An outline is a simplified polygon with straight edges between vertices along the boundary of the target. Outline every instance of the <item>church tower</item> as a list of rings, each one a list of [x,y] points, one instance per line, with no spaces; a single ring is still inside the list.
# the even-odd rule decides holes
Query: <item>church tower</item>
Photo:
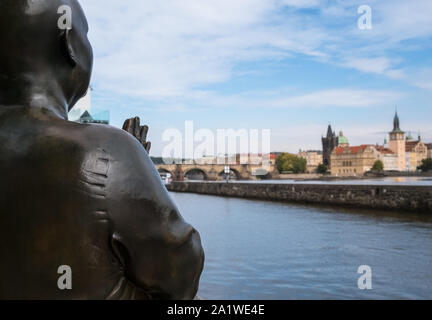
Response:
[[[332,129],[330,124],[328,128],[326,137],[322,137],[323,157],[323,163],[326,167],[330,169],[331,167],[331,154],[334,149],[334,148],[338,146],[338,139],[334,131]]]
[[[399,118],[396,111],[394,119],[393,130],[389,134],[390,136],[389,149],[393,151],[397,155],[398,159],[398,167],[399,171],[406,171],[406,144],[405,133],[400,129],[400,125]]]

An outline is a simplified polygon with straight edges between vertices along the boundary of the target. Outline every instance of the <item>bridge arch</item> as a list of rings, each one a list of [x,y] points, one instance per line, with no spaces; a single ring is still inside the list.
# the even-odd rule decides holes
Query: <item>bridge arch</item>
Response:
[[[188,170],[187,170],[184,175],[185,180],[199,181],[203,181],[208,180],[208,176],[206,172],[203,170],[199,168],[193,168]]]
[[[171,174],[171,176],[173,176],[171,171],[170,171],[167,169],[163,168],[159,168],[158,171],[161,176],[166,176],[167,174]]]
[[[230,180],[239,180],[241,179],[241,175],[238,170],[234,169],[235,168],[230,168]],[[219,171],[218,177],[224,179],[225,179],[225,172],[224,170],[220,172]]]

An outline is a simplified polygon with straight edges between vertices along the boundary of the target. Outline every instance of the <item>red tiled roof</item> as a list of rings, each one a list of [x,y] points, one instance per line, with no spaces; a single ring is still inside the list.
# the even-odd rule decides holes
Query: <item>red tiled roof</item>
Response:
[[[357,154],[361,151],[362,153],[368,146],[372,146],[370,145],[361,145],[359,146],[342,147],[338,147],[334,149],[337,155],[342,155],[347,148],[351,154]]]
[[[383,154],[394,154],[394,152],[393,151],[389,149],[384,147],[385,146],[375,146],[375,147],[377,150],[378,151]]]
[[[420,141],[407,141],[406,144],[405,149],[406,147],[406,152],[412,152],[415,147],[417,146]]]

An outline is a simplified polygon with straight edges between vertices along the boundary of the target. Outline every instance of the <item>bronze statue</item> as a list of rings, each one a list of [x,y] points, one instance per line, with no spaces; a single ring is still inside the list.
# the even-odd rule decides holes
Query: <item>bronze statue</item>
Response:
[[[145,138],[148,128],[140,128],[139,141],[126,132],[106,125],[77,124],[67,121],[67,113],[86,92],[89,85],[93,59],[91,46],[87,38],[88,25],[84,14],[77,0],[0,0],[0,258],[0,299],[193,299],[196,294],[203,266],[204,256],[198,232],[184,221],[162,183],[160,178],[146,151],[150,147]],[[72,8],[72,28],[63,30],[58,27],[58,8],[63,5]],[[58,285],[61,266],[71,267],[71,285],[65,288]]]

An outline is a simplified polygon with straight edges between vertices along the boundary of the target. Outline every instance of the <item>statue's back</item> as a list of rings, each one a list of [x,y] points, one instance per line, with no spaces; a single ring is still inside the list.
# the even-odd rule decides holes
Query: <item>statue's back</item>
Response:
[[[0,115],[0,259],[0,298],[106,298],[120,276],[119,266],[111,255],[108,240],[111,226],[106,217],[95,215],[99,201],[95,195],[89,193],[82,176],[83,162],[86,151],[82,144],[66,137],[67,126],[46,125],[31,117],[13,121],[13,117],[9,117],[7,122]],[[60,290],[57,283],[61,275],[56,272],[62,264],[72,268],[74,290]]]

